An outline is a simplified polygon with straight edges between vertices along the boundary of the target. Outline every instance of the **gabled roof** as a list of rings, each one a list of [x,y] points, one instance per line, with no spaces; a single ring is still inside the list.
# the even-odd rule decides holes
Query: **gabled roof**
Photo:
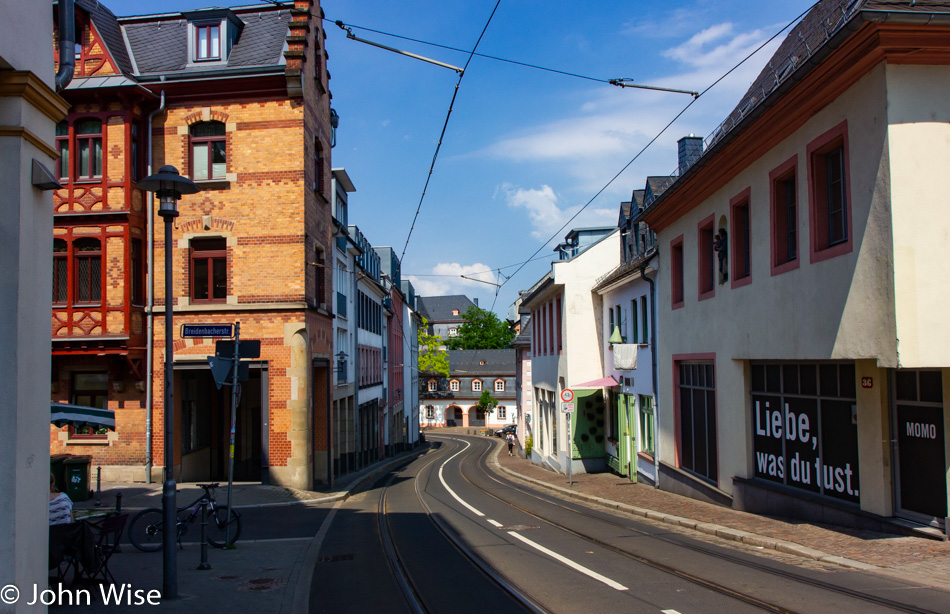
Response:
[[[204,73],[211,71],[224,73],[250,67],[276,67],[284,65],[282,53],[286,39],[291,14],[288,10],[256,6],[250,9],[233,8],[233,13],[244,25],[232,48],[225,64],[189,64],[188,51],[189,21],[180,13],[121,19],[140,75],[156,74],[161,73],[185,76],[191,73]]]
[[[133,67],[123,37],[121,28],[115,15],[103,4],[95,0],[76,0],[76,6],[87,12],[107,48],[106,50],[116,64],[121,73],[128,75],[133,74]]]
[[[621,226],[625,224],[626,220],[630,217],[632,209],[632,202],[621,202],[620,207],[620,212],[619,225]]]
[[[647,178],[645,190],[643,192],[643,198],[644,206],[647,206],[662,194],[672,185],[676,178],[668,176],[652,176]]]
[[[643,208],[644,204],[645,190],[640,189],[638,190],[633,190],[631,198],[635,211]]]
[[[448,295],[446,296],[417,297],[417,301],[420,314],[428,320],[430,324],[438,322],[463,322],[462,316],[470,306],[474,306],[474,302],[464,295]],[[458,310],[458,315],[453,315],[452,310]]]
[[[474,376],[514,376],[516,372],[515,349],[494,349],[490,350],[448,350],[451,376],[469,377]]]

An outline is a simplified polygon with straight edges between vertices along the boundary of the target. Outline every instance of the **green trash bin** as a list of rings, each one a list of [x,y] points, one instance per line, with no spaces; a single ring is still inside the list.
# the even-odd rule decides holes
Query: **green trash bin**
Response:
[[[55,454],[50,456],[50,469],[51,473],[54,477],[57,490],[60,492],[66,492],[66,481],[64,460],[71,456],[68,454]]]
[[[79,455],[68,458],[63,461],[65,467],[66,485],[66,493],[73,502],[85,501],[90,498],[89,475],[91,460],[91,456],[85,455]]]

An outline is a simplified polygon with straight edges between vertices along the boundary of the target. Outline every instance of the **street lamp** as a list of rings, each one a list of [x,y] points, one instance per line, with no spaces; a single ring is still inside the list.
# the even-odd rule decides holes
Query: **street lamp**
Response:
[[[174,166],[167,165],[160,168],[158,173],[149,176],[137,183],[136,187],[145,191],[154,192],[160,199],[159,215],[163,218],[165,224],[164,245],[165,267],[165,339],[164,392],[164,476],[162,500],[163,518],[163,595],[165,599],[177,598],[177,554],[176,550],[177,518],[176,485],[173,474],[174,431],[173,426],[173,316],[172,297],[173,293],[171,252],[173,243],[172,228],[174,218],[178,216],[177,202],[183,194],[195,194],[201,189],[187,177],[182,177]]]

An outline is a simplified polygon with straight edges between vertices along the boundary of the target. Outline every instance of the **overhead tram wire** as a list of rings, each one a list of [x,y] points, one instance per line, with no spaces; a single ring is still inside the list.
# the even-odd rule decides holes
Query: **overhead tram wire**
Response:
[[[572,221],[612,184],[655,142],[699,99],[767,45],[801,19],[815,6],[816,2],[789,22],[787,24],[703,90],[695,97],[672,119],[619,171],[599,190],[569,219],[547,240],[510,276],[501,285],[503,286],[521,271],[527,263],[532,261],[534,257],[571,224]],[[498,293],[501,288],[496,289],[496,300]],[[493,311],[495,303],[493,301],[491,311]]]
[[[623,88],[629,88],[689,94],[695,98],[699,97],[699,92],[664,87],[635,84],[631,83],[632,79],[628,78],[613,78],[607,79],[588,76],[561,70],[495,56],[473,52],[473,55],[483,58],[562,75],[611,85]],[[340,27],[348,30],[355,29],[362,30],[398,39],[448,50],[464,53],[470,53],[465,50],[450,46],[387,32],[371,28],[349,24],[339,20],[332,22]],[[325,17],[323,21],[331,21]]]

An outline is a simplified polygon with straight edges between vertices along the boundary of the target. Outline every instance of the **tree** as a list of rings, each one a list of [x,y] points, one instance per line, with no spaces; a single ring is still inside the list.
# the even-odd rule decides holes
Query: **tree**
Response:
[[[483,390],[479,399],[477,406],[484,410],[489,411],[493,411],[494,408],[497,407],[498,401],[492,397],[488,390]],[[488,410],[489,406],[491,406],[491,410]]]
[[[448,377],[450,372],[448,356],[447,352],[441,349],[444,342],[442,338],[436,335],[430,335],[428,332],[428,323],[427,319],[423,317],[422,322],[418,329],[418,342],[419,354],[418,359],[419,371],[423,373],[429,373],[440,374],[444,377]]]
[[[502,321],[492,312],[487,311],[473,305],[462,315],[463,323],[457,328],[457,337],[451,338],[446,341],[446,346],[453,350],[508,349],[515,335],[506,322]]]

